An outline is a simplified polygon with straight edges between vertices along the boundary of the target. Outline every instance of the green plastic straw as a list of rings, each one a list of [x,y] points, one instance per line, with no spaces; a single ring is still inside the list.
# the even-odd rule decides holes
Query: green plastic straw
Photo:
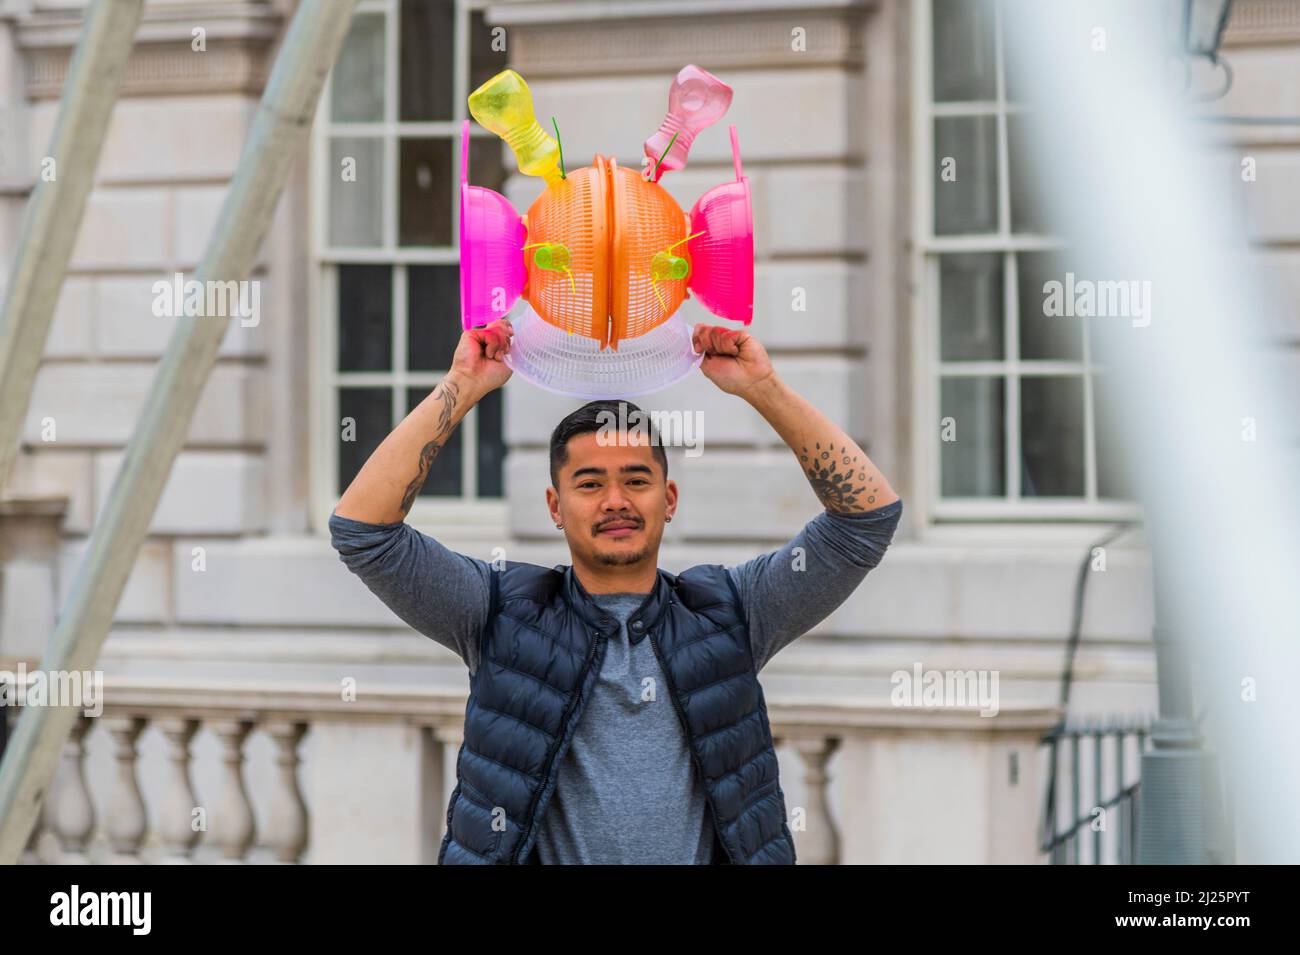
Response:
[[[556,134],[557,147],[560,155],[561,179],[567,179],[564,162],[561,137],[555,117],[552,117],[553,126]]]
[[[680,131],[676,131],[673,135],[669,143],[656,163],[651,175],[651,179],[657,179],[658,171],[660,166],[666,157],[667,153],[672,147]]]

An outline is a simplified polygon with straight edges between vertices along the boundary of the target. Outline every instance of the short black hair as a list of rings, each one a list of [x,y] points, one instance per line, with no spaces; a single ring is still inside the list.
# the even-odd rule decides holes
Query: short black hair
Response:
[[[638,421],[645,421],[649,431],[651,450],[663,469],[667,481],[668,467],[667,454],[650,417],[632,402],[621,399],[604,399],[590,402],[563,418],[552,432],[549,449],[549,467],[552,486],[559,490],[558,472],[568,461],[567,443],[573,438],[582,434],[599,432],[607,427],[612,416],[614,422],[625,422],[636,428]]]

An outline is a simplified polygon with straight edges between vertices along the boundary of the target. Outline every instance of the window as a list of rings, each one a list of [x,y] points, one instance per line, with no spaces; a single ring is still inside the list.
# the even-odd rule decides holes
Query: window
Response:
[[[1095,396],[1106,384],[1106,370],[1091,357],[1096,320],[1046,314],[1044,284],[1068,279],[1069,251],[1045,232],[1034,169],[1027,162],[1035,115],[1008,89],[1000,19],[1008,13],[1002,0],[931,0],[918,6],[923,16],[917,35],[918,154],[919,382],[921,473],[929,475],[933,517],[958,519],[999,517],[1109,519],[1135,513],[1117,464],[1116,428]]]
[[[486,25],[480,0],[362,0],[322,98],[315,125],[314,244],[320,268],[314,313],[320,316],[319,334],[314,334],[318,434],[316,490],[320,500],[335,500],[379,443],[445,374],[461,331],[458,275],[459,143],[468,92],[508,65],[503,31]],[[462,422],[442,451],[410,516],[417,521],[449,506],[459,520],[491,523],[502,519],[504,441],[501,390],[489,394]],[[474,183],[500,190],[508,175],[499,139],[479,129],[471,142],[470,175]]]

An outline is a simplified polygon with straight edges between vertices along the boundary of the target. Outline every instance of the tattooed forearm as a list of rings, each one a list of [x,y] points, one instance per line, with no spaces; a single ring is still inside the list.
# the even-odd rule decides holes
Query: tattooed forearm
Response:
[[[438,387],[442,394],[444,400],[440,409],[436,439],[444,439],[453,425],[455,412],[459,398],[459,388],[455,383],[444,379]]]
[[[879,489],[879,477],[870,463],[863,463],[861,456],[843,445],[837,450],[833,443],[822,444],[817,441],[812,452],[804,445],[799,456],[807,477],[817,497],[828,510],[841,513],[857,513],[873,509]]]
[[[453,435],[462,418],[480,399],[484,393],[475,379],[453,368],[397,425],[368,457],[341,497],[334,514],[342,518],[371,523],[385,523],[405,520],[423,489],[436,459]]]
[[[453,382],[443,380],[436,389],[442,398],[439,414],[437,430],[435,438],[424,445],[420,452],[417,474],[407,486],[400,505],[401,514],[405,518],[426,481],[433,462],[442,446],[443,441],[454,425],[454,415],[459,394],[459,390]]]
[[[417,474],[408,485],[405,492],[400,505],[401,514],[404,518],[412,506],[416,497],[426,481],[431,465],[441,447],[437,441],[430,441],[422,448],[419,459],[419,469]]]
[[[900,499],[861,446],[822,412],[786,384],[779,375],[773,374],[759,386],[746,393],[748,401],[774,429],[798,459],[815,494],[829,513],[859,514],[886,507]]]

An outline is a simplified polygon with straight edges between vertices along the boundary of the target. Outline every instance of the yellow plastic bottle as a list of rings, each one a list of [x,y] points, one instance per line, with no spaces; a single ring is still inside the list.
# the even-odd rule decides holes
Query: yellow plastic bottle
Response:
[[[479,124],[500,136],[513,149],[520,171],[527,175],[538,176],[549,182],[561,178],[559,145],[537,122],[531,93],[524,79],[513,70],[507,69],[488,80],[470,95],[468,101],[470,113]]]

